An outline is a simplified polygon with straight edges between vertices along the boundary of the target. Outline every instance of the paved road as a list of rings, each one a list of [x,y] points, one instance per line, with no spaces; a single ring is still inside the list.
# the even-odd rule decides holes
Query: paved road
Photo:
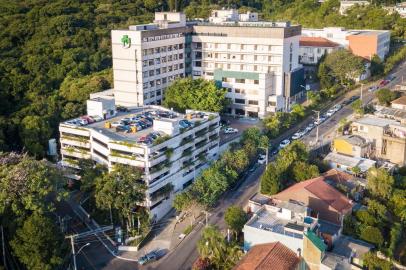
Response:
[[[224,231],[226,230],[226,226],[224,222],[224,212],[227,207],[231,205],[236,205],[243,206],[248,200],[258,189],[259,182],[258,180],[264,169],[264,166],[260,166],[252,173],[244,181],[236,190],[228,192],[223,198],[218,206],[210,213],[209,224],[215,224],[220,229]],[[175,270],[182,270],[191,269],[191,266],[198,256],[196,245],[200,237],[203,225],[198,225],[200,226],[187,236],[187,237],[178,247],[175,251],[169,254],[155,264],[145,269]]]

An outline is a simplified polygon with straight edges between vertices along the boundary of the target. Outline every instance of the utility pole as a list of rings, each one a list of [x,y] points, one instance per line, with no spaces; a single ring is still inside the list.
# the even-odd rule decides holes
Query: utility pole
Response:
[[[363,105],[363,100],[362,102],[363,98],[363,84],[361,83],[360,93],[361,107],[362,109]]]
[[[319,138],[319,132],[320,116],[320,111],[317,111],[315,110],[313,111],[317,113],[317,122],[318,124],[316,126],[316,145],[317,145]]]
[[[74,266],[74,270],[78,270],[77,269],[76,257],[75,252],[74,239],[74,235],[70,235],[72,236],[69,236],[71,240],[71,244],[72,254]]]
[[[5,246],[4,233],[3,226],[1,226],[2,243],[2,247],[3,261],[4,266],[6,270],[8,270],[7,262],[6,261]]]
[[[205,211],[205,215],[206,227],[208,226],[208,213],[209,212]]]

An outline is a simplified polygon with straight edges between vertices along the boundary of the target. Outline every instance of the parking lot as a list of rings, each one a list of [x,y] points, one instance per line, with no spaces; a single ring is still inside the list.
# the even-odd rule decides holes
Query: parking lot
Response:
[[[222,144],[226,143],[235,139],[241,135],[243,131],[251,127],[255,127],[262,128],[262,125],[260,120],[255,118],[238,118],[226,116],[222,116],[222,123],[225,124],[222,128],[220,132],[220,144]],[[225,127],[230,127],[237,130],[237,132],[233,133],[226,134],[224,131]]]

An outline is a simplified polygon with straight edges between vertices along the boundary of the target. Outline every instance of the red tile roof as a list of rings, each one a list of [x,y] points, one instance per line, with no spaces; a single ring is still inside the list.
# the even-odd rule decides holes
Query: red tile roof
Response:
[[[249,251],[240,261],[233,270],[292,270],[296,269],[300,261],[299,257],[291,250],[280,242],[276,242],[272,243],[255,245]]]
[[[343,213],[347,211],[352,208],[352,204],[350,200],[340,192],[330,185],[324,181],[327,177],[321,176],[316,178],[315,178],[301,182],[296,184],[273,196],[277,199],[280,197],[285,197],[290,195],[290,199],[295,199],[296,196],[305,196],[302,192],[309,192],[322,201],[333,208],[338,212]]]
[[[299,42],[300,46],[307,47],[337,47],[340,45],[336,43],[329,40],[325,38],[319,37],[311,37],[301,36]]]
[[[401,97],[392,101],[391,103],[394,104],[406,105],[406,96],[401,96]]]

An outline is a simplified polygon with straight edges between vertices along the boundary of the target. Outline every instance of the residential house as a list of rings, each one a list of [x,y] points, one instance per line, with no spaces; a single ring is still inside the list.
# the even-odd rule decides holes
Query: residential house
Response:
[[[331,169],[336,169],[352,174],[356,173],[356,171],[354,171],[354,168],[358,168],[360,174],[365,174],[370,168],[375,167],[376,163],[376,161],[371,159],[356,157],[348,156],[346,155],[333,152],[330,152],[324,159],[328,164]]]
[[[347,10],[352,7],[356,5],[362,6],[371,4],[368,2],[370,1],[354,0],[341,0],[340,3],[340,7],[339,12],[341,15],[345,15]]]
[[[253,246],[241,260],[237,264],[232,270],[261,270],[268,269],[272,268],[272,270],[299,270],[303,269],[302,264],[300,252],[295,252],[290,249],[280,242],[274,242],[272,243],[260,244]]]
[[[325,55],[341,47],[339,44],[322,37],[313,37],[301,36],[299,42],[300,47],[299,52],[299,62],[304,65],[317,65],[320,59]]]
[[[367,142],[363,137],[355,135],[346,135],[335,138],[332,143],[332,150],[333,152],[354,157],[368,157],[370,153],[370,143]]]
[[[395,109],[406,110],[406,96],[402,96],[396,99],[391,102],[391,107]]]
[[[373,156],[376,158],[388,161],[402,166],[406,164],[406,126],[397,121],[390,119],[381,118],[370,115],[354,121],[351,125],[352,134],[360,136],[371,142],[371,148]]]
[[[340,27],[326,27],[321,29],[302,29],[302,37],[318,37],[325,38],[333,42],[338,44],[343,48],[350,50],[353,54],[364,58],[370,61],[374,55],[379,56],[381,60],[384,60],[390,49],[390,30],[350,30]]]
[[[275,200],[282,201],[295,201],[307,206],[312,210],[312,217],[316,217],[319,219],[341,226],[345,216],[351,212],[353,206],[353,202],[334,188],[325,182],[323,177],[319,177],[300,182],[270,197]]]

